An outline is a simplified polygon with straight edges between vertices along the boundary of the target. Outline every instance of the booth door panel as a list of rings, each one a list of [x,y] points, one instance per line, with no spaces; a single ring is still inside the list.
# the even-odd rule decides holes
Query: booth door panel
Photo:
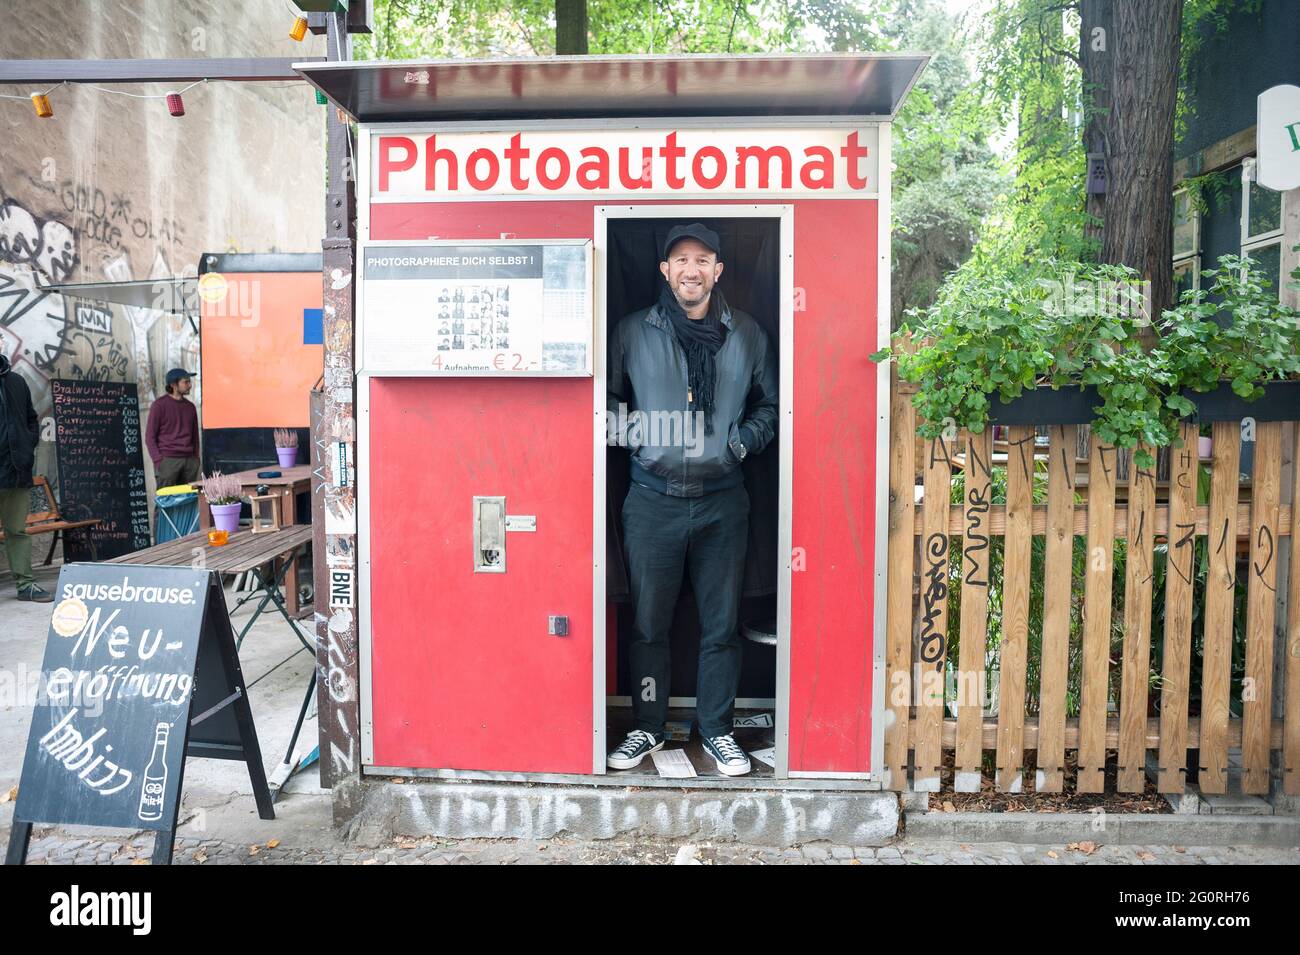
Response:
[[[530,772],[590,772],[592,767],[593,409],[592,379],[376,378],[369,381],[369,578],[371,609],[371,678],[374,764],[379,766]],[[505,573],[474,572],[473,497],[504,496],[508,515],[536,516],[536,530],[505,533]],[[567,616],[568,636],[548,635],[548,617]]]
[[[871,772],[872,716],[879,704],[872,694],[877,534],[877,467],[888,467],[878,458],[877,376],[888,373],[869,359],[878,346],[878,208],[876,200],[819,200],[798,203],[795,214],[794,285],[806,291],[807,311],[795,316],[792,412],[792,545],[805,563],[791,575],[788,770],[803,774]]]

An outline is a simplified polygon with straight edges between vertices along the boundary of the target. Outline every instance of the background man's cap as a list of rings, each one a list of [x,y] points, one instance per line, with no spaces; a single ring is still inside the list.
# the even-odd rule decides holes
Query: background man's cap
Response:
[[[183,379],[195,377],[195,373],[179,368],[173,368],[166,373],[165,383],[169,386]]]
[[[667,261],[669,253],[675,244],[682,239],[693,238],[704,244],[720,257],[720,240],[718,234],[701,223],[684,224],[680,224],[673,227],[668,234],[664,244],[662,261]]]

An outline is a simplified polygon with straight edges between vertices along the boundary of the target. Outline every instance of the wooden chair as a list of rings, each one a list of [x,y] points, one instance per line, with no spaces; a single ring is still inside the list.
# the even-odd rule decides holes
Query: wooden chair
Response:
[[[70,521],[63,518],[47,478],[42,475],[35,475],[32,490],[32,502],[26,525],[27,534],[52,534],[51,545],[43,564],[47,566],[51,564],[59,536],[69,531],[78,531],[101,523],[102,519],[98,518]],[[93,560],[98,560],[93,538],[86,534],[86,542]],[[4,533],[0,528],[0,542],[4,541]]]

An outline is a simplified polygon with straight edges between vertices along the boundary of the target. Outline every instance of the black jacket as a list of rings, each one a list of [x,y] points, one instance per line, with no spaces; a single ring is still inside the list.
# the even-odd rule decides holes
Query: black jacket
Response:
[[[13,370],[5,357],[0,354],[0,489],[25,488],[33,485],[34,452],[39,439],[39,422],[31,400],[29,387],[23,377]]]
[[[720,318],[729,331],[716,357],[717,377],[713,434],[705,436],[698,427],[687,432],[687,361],[669,322],[657,305],[624,318],[615,328],[609,341],[607,410],[610,416],[609,438],[631,450],[632,479],[672,496],[692,497],[741,483],[741,459],[762,451],[775,437],[778,413],[778,366],[766,333],[750,315],[731,308]],[[631,423],[629,411],[644,415],[640,428],[623,426]]]

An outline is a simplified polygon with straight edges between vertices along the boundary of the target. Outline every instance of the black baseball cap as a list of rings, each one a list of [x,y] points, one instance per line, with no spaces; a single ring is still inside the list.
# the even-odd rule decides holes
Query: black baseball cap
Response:
[[[186,370],[182,368],[173,368],[166,373],[165,382],[167,385],[171,385],[183,379],[191,378],[195,377],[195,373]]]
[[[689,224],[680,224],[673,227],[669,232],[663,247],[662,261],[667,261],[669,254],[676,243],[682,239],[693,238],[705,245],[720,257],[720,240],[718,234],[701,223]]]

